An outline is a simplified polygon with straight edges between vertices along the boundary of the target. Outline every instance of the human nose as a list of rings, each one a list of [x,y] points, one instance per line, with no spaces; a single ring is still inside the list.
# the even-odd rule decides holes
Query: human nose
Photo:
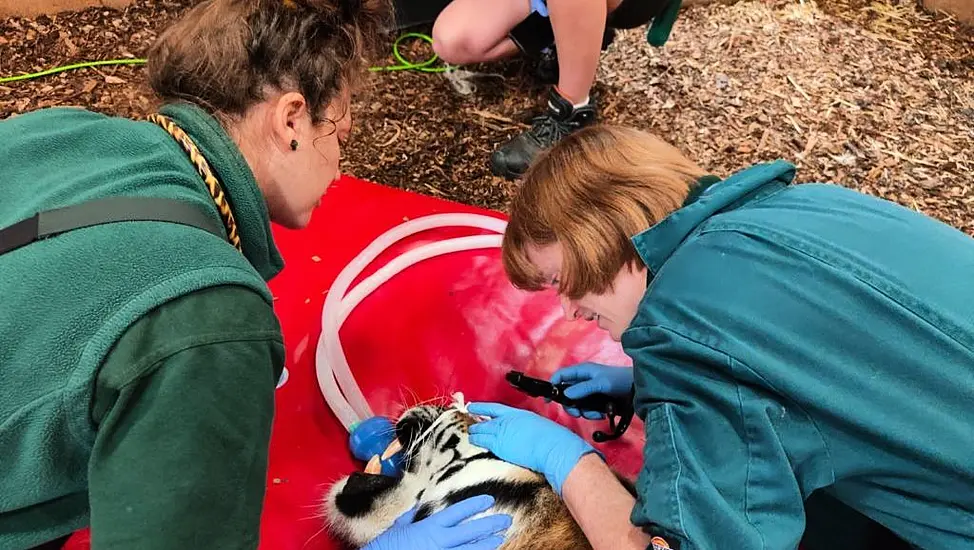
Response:
[[[566,318],[571,321],[577,319],[578,308],[573,301],[568,298],[564,296],[560,297],[562,307]]]

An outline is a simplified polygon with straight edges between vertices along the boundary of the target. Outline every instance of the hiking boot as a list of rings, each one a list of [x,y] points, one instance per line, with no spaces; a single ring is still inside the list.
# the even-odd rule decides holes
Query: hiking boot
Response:
[[[510,179],[515,179],[521,176],[539,153],[550,147],[569,134],[596,121],[596,110],[592,103],[575,109],[571,102],[562,97],[553,89],[549,92],[549,100],[547,112],[533,119],[531,128],[503,145],[491,155],[490,164],[492,173]]]

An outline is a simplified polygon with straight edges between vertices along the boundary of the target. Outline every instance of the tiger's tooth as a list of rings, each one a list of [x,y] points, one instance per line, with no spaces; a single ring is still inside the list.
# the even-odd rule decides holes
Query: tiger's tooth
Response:
[[[368,474],[381,474],[381,463],[379,455],[373,455],[373,456],[368,463],[365,468],[364,472]]]
[[[394,439],[385,450],[381,457],[381,460],[386,460],[395,454],[401,451],[403,447],[401,443],[398,439]]]

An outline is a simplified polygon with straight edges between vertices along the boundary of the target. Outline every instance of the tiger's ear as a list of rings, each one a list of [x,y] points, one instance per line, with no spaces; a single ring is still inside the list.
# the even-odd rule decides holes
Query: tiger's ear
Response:
[[[450,407],[454,408],[461,412],[461,413],[468,414],[467,406],[465,402],[465,398],[463,392],[456,392],[451,395],[452,401]]]

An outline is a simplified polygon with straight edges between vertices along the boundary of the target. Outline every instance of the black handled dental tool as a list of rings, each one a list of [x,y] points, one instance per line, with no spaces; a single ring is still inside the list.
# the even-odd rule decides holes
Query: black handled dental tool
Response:
[[[514,387],[520,391],[532,397],[539,397],[549,399],[566,407],[572,407],[584,411],[592,411],[604,414],[609,421],[610,432],[597,431],[593,433],[592,439],[597,442],[603,442],[616,439],[622,436],[628,428],[634,415],[633,397],[632,393],[622,397],[615,397],[600,393],[573,400],[564,395],[564,390],[575,384],[567,382],[556,384],[540,379],[530,377],[521,372],[513,370],[505,375],[506,380]]]

